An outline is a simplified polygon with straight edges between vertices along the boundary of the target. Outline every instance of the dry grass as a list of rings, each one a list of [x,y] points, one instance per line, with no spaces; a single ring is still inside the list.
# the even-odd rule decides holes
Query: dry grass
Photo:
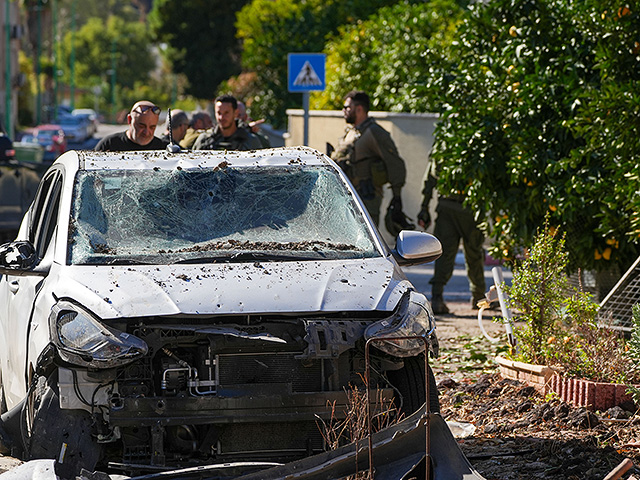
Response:
[[[347,396],[347,404],[344,412],[336,412],[336,402],[328,403],[331,408],[331,416],[328,421],[318,418],[317,423],[326,445],[326,450],[335,450],[342,446],[368,438],[368,433],[366,391],[360,387],[351,385],[345,392]],[[404,417],[394,403],[393,399],[389,400],[385,399],[382,390],[376,389],[374,398],[370,405],[371,415],[371,433],[374,433],[399,422]],[[357,473],[346,478],[346,480],[370,480],[370,476],[368,468],[368,458],[359,459],[356,455],[356,465]],[[366,466],[365,470],[359,471],[360,465]]]

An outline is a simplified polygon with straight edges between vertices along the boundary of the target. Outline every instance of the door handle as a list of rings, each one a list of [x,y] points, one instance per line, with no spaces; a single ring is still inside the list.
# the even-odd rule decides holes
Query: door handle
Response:
[[[15,294],[19,289],[20,285],[18,280],[14,280],[8,283],[10,291]]]

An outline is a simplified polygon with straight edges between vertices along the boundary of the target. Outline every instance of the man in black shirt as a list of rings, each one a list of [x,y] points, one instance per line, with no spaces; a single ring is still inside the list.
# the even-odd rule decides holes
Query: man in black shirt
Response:
[[[106,136],[99,141],[95,148],[96,151],[122,151],[145,150],[158,150],[165,149],[167,144],[154,135],[159,120],[160,108],[148,101],[139,101],[132,108],[127,117],[129,127],[126,131]]]

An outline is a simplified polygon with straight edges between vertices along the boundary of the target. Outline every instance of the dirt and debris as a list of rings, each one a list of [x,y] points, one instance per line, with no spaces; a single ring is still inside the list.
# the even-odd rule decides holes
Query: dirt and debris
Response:
[[[545,397],[530,386],[499,376],[494,358],[504,345],[491,343],[482,336],[477,321],[477,312],[464,305],[449,304],[452,314],[437,319],[437,332],[441,349],[441,356],[431,361],[439,389],[442,414],[446,420],[472,424],[476,427],[473,437],[458,440],[462,450],[476,470],[488,480],[521,480],[528,479],[569,480],[603,480],[628,457],[634,466],[620,476],[609,477],[629,480],[640,475],[640,412],[631,412],[615,407],[605,412],[593,412],[567,404],[552,396]],[[489,312],[484,326],[493,337],[505,331],[500,324],[491,322]]]
[[[439,382],[441,411],[445,419],[471,423],[476,427],[473,437],[460,440],[460,446],[472,465],[488,480],[560,479],[601,480],[627,457],[633,461],[634,467],[628,473],[640,474],[640,415],[636,412],[627,412],[615,407],[606,412],[593,412],[566,404],[555,398],[545,399],[531,387],[510,379],[503,379],[495,373],[482,375],[473,383],[459,383],[450,379]]]
[[[305,251],[310,250],[319,251],[322,249],[329,249],[343,251],[357,251],[361,249],[353,245],[329,243],[322,241],[281,242],[263,242],[241,241],[233,240],[201,244],[174,250],[159,250],[158,253],[178,253],[207,251],[226,250],[232,250],[265,251]]]

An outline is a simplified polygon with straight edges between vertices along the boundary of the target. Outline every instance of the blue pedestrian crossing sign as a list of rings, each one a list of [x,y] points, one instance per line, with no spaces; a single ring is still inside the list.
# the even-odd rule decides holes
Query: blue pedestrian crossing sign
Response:
[[[321,91],[325,89],[325,67],[326,55],[317,53],[290,53],[288,56],[288,92],[298,92]]]

